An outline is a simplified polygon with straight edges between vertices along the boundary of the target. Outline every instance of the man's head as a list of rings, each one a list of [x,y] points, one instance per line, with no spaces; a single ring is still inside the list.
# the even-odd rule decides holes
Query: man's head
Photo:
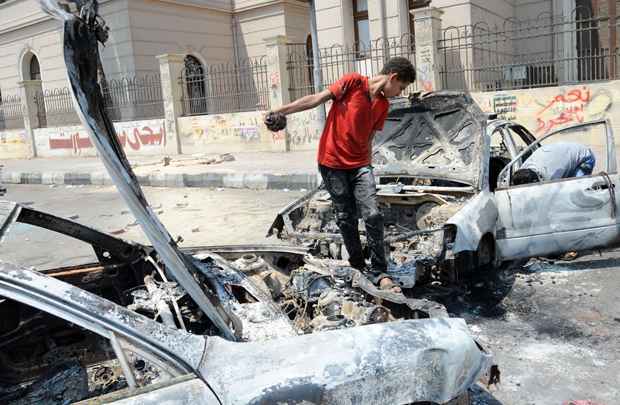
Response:
[[[536,172],[530,169],[519,169],[513,174],[511,181],[512,185],[518,185],[534,183],[540,182],[540,179]]]
[[[403,57],[393,57],[384,66],[380,73],[380,74],[388,76],[388,80],[383,89],[384,96],[389,98],[398,96],[408,86],[415,81],[416,77],[415,68],[409,60]]]

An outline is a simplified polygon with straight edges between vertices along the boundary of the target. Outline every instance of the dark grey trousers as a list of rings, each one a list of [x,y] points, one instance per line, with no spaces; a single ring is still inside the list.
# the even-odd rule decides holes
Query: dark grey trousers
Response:
[[[364,221],[371,262],[371,270],[377,282],[387,270],[387,265],[384,241],[384,223],[383,216],[378,208],[376,193],[376,185],[371,165],[354,169],[334,169],[319,165],[320,172],[327,191],[330,195],[336,211],[337,221],[346,248],[350,256],[349,261],[352,267],[362,270],[366,267],[358,229],[358,210]]]

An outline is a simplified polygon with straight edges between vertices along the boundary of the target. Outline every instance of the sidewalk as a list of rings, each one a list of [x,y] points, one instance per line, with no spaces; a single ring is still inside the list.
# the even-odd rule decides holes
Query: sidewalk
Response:
[[[171,156],[169,164],[164,166],[164,156],[131,157],[130,162],[142,186],[167,187],[247,188],[254,189],[312,189],[317,185],[316,151],[305,151],[301,152],[251,152],[231,153],[235,160],[229,161],[222,155],[183,155]],[[75,158],[37,158],[25,160],[5,160],[0,163],[3,167],[0,171],[0,183],[9,184],[105,185],[113,184],[99,158]]]

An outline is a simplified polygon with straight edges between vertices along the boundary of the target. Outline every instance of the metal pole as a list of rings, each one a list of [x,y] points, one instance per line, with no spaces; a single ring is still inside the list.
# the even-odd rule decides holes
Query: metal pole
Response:
[[[318,93],[321,92],[323,87],[321,70],[319,52],[318,37],[318,33],[316,19],[316,13],[315,0],[310,0],[310,15],[311,35],[312,41],[313,63],[314,93]],[[326,112],[325,105],[321,104],[318,108],[318,119],[321,125],[324,126],[326,119]]]

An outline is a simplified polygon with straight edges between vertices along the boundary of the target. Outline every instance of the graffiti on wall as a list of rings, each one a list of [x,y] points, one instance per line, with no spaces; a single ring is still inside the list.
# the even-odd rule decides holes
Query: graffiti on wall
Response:
[[[516,121],[528,128],[531,132],[538,136],[542,136],[567,126],[599,119],[609,118],[614,126],[620,124],[612,112],[615,107],[614,100],[620,93],[620,80],[603,84],[594,84],[575,86],[564,86],[510,91],[473,93],[471,94],[484,112],[496,112],[499,117]]]
[[[537,124],[536,129],[536,134],[546,134],[562,126],[573,124],[581,123],[587,120],[602,118],[612,105],[613,99],[611,95],[607,89],[602,88],[594,92],[587,86],[577,87],[554,95],[543,103],[540,110],[536,114],[536,120]]]
[[[191,133],[183,133],[187,137],[191,137],[198,141],[204,142],[239,141],[246,143],[256,143],[261,141],[261,136],[259,128],[262,124],[258,116],[234,117],[235,113],[226,115],[204,116],[197,116],[191,117]]]
[[[263,122],[265,112],[260,111],[205,115],[179,118],[179,129],[181,136],[182,149],[188,153],[211,152],[230,152],[251,150],[255,151],[260,150],[270,151],[277,150],[285,150],[286,132],[273,133],[266,128]]]
[[[42,156],[96,156],[96,151],[86,130],[80,126],[36,129],[35,134],[37,149]],[[164,120],[151,120],[149,121],[125,122],[114,124],[119,142],[127,154],[150,154],[163,153],[167,140]]]
[[[430,92],[433,91],[433,55],[433,46],[425,46],[420,48],[419,53],[417,57],[418,65],[416,69],[418,74],[418,81],[422,90],[426,92]]]
[[[156,130],[148,126],[144,126],[140,128],[124,129],[116,133],[122,148],[140,152],[144,147],[152,146],[166,146],[166,140],[165,129],[163,125]],[[48,139],[50,149],[70,149],[75,154],[79,155],[82,149],[88,149],[94,147],[88,135],[85,131],[65,132],[61,130],[56,134],[51,135]]]
[[[28,158],[31,154],[31,149],[30,144],[27,138],[27,134],[25,130],[7,130],[5,131],[0,131],[0,159],[11,158]]]
[[[306,149],[312,149],[317,145],[322,133],[322,128],[319,122],[318,109],[313,109],[301,113],[293,114],[288,116],[287,130],[289,135],[290,143],[291,148],[299,150]]]
[[[26,139],[26,132],[23,130],[19,130],[15,131],[0,131],[0,145],[6,146],[11,145],[24,145],[28,143]]]

